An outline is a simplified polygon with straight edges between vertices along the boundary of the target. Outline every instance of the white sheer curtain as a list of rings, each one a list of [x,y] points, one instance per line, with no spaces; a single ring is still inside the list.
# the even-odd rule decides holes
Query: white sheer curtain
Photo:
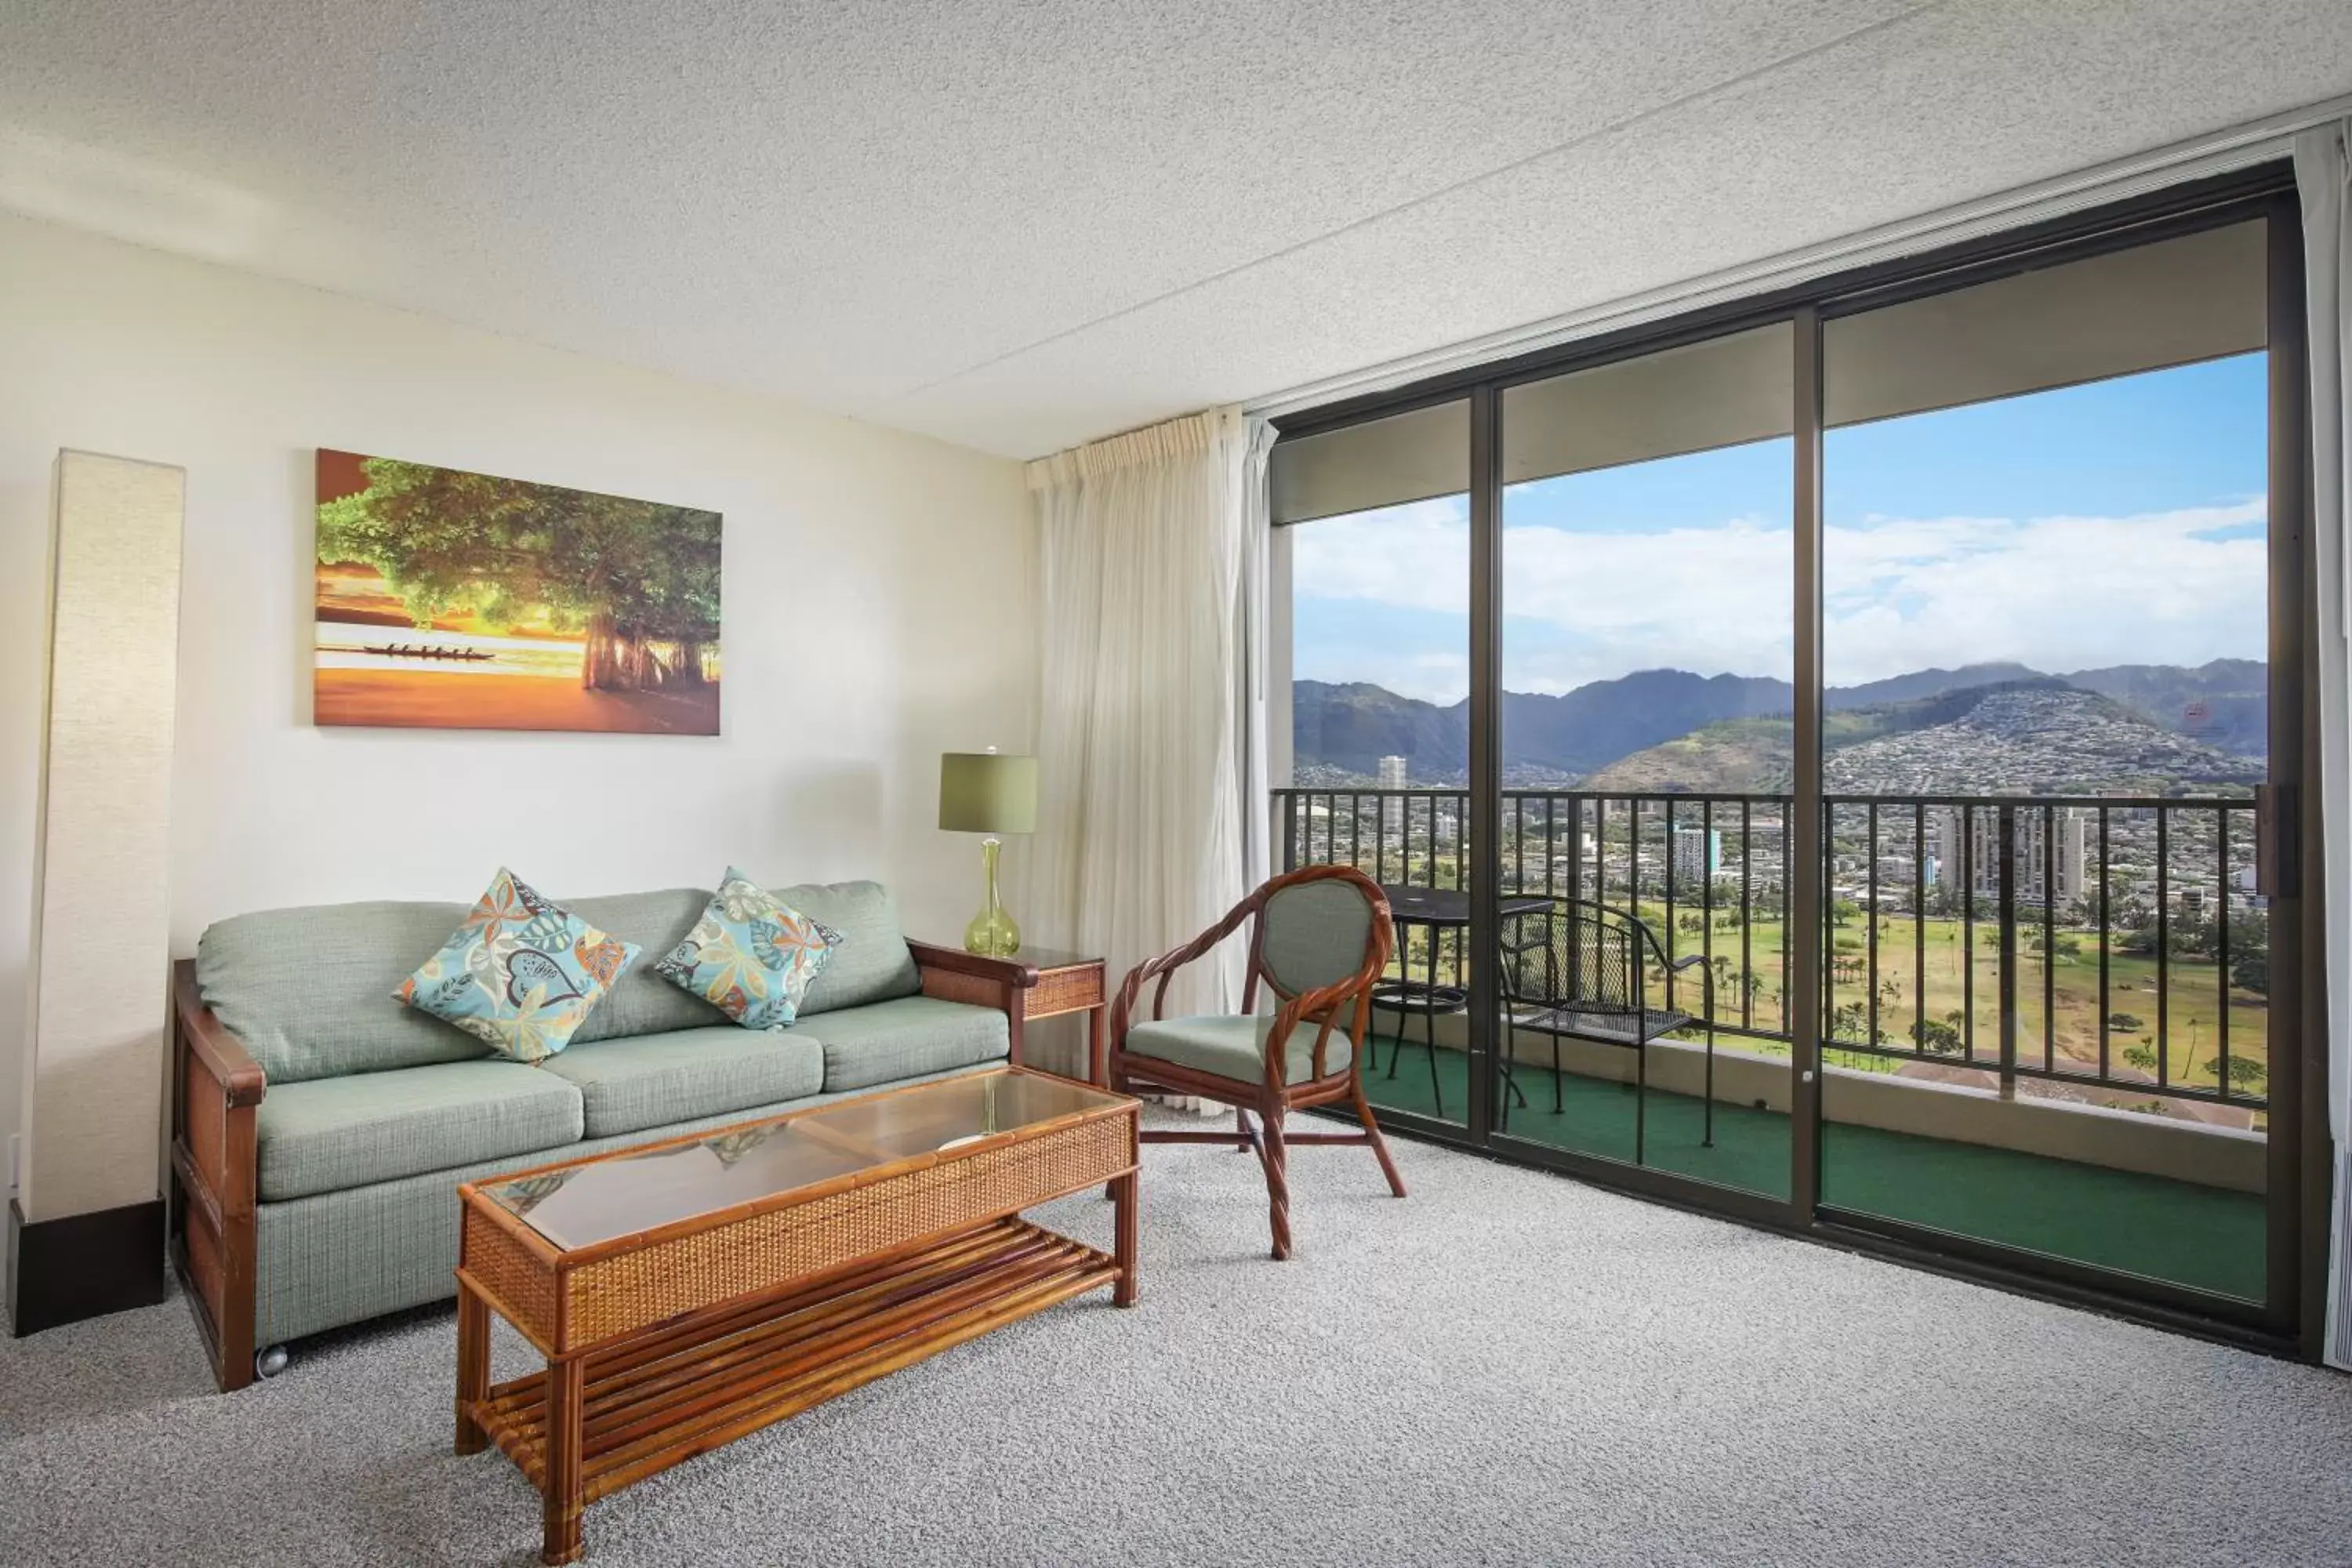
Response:
[[[1051,944],[1104,953],[1114,987],[1132,965],[1177,946],[1213,923],[1266,874],[1264,606],[1268,531],[1265,471],[1274,433],[1266,422],[1223,408],[1076,448],[1029,465],[1042,530],[1044,638],[1040,754],[1044,801],[1034,851],[1031,903]],[[1242,952],[1230,943],[1169,992],[1170,1014],[1230,1010],[1239,1005]]]
[[[2352,121],[2341,121],[2300,133],[2295,141],[2294,161],[2305,227],[2314,479],[2319,689],[2321,720],[2319,823],[2326,862],[2322,905],[2326,924],[2329,1123],[2335,1147],[2335,1173],[2324,1356],[2337,1367],[2352,1369],[2352,721],[2347,721],[2347,687],[2352,687],[2352,642],[2347,642],[2347,492],[2352,492],[2352,431],[2347,431],[2347,407],[2352,402],[2352,231],[2347,207],[2352,196]]]

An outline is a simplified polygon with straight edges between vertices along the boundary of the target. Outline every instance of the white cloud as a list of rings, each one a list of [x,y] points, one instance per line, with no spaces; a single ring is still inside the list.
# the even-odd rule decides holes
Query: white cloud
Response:
[[[1397,607],[1454,612],[1466,616],[1468,609],[1468,531],[1465,503],[1458,498],[1444,498],[1297,525],[1287,531],[1292,548],[1294,592],[1320,598],[1370,601]]]
[[[2111,518],[1874,520],[1864,528],[1832,530],[1825,542],[1825,666],[1832,682],[1850,683],[1937,665],[2010,658],[2054,672],[2128,661],[2196,665],[2219,657],[2264,658],[2268,625],[2266,541],[2261,536],[2213,537],[2265,520],[2266,500],[2259,497],[2241,503]]]
[[[2260,497],[2241,503],[2119,517],[1885,519],[1828,530],[1824,546],[1826,674],[1832,684],[1850,684],[1921,668],[2006,659],[2058,671],[2123,662],[2198,664],[2217,657],[2263,658],[2267,621],[2266,544],[2262,537],[2212,537],[2265,519]],[[1559,690],[1636,669],[1664,667],[1788,678],[1790,666],[1791,531],[1744,517],[1717,527],[1614,532],[1518,527],[1505,533],[1506,684],[1515,689]],[[1467,616],[1467,523],[1461,500],[1449,499],[1301,525],[1292,536],[1294,591],[1301,596]],[[1462,695],[1458,654],[1400,645],[1381,660],[1387,669],[1353,675],[1444,701]],[[1316,658],[1302,647],[1301,672]]]

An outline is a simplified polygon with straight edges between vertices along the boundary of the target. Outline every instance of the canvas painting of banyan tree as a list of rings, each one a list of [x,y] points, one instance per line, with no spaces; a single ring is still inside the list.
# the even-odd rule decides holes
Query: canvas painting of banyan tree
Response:
[[[325,448],[318,450],[314,717],[319,725],[605,731],[713,735],[719,733],[721,517],[713,512]]]

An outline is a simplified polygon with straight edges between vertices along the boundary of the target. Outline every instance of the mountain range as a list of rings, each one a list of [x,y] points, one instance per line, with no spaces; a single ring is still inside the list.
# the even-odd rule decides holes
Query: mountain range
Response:
[[[2061,777],[2090,788],[2107,777],[2137,785],[2158,778],[2231,780],[2259,776],[2265,743],[2267,667],[2256,660],[2216,660],[2197,668],[2127,664],[2053,676],[2011,662],[1929,669],[1827,691],[1824,744],[1832,752],[1857,747],[1853,764],[1899,773],[1906,783],[1832,783],[1832,788],[2048,787]],[[1786,786],[1793,688],[1780,680],[1657,669],[1590,684],[1563,694],[1503,693],[1504,780],[1519,785],[1586,782],[1601,788],[1762,789]],[[1370,684],[1297,680],[1292,689],[1295,774],[1306,784],[1375,779],[1381,757],[1404,756],[1412,784],[1460,784],[1466,775],[1468,703],[1431,704]],[[1958,779],[1954,787],[1916,782],[1930,773]],[[1983,773],[1950,769],[2000,767],[1998,787]],[[2021,768],[2032,778],[2007,783]]]
[[[2039,678],[1953,689],[1912,700],[1844,709],[1824,716],[1823,783],[1829,793],[1918,795],[2008,793],[2073,795],[2118,790],[2158,795],[2175,785],[2249,785],[2262,781],[2263,762],[2225,752],[2191,736],[2160,727],[2113,699],[2053,679]],[[1611,793],[1684,791],[1783,794],[1794,787],[1792,721],[1784,717],[1726,721],[1623,758],[1587,777],[1586,787]]]

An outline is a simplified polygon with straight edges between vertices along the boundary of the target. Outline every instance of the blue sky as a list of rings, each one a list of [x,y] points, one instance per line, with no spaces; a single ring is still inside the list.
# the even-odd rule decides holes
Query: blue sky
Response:
[[[2255,354],[1832,431],[1825,438],[1825,668],[1836,685],[1928,667],[2010,658],[2052,671],[2124,662],[2200,663],[2216,657],[2262,658],[2265,638],[2263,529],[2267,426],[2264,355]],[[1656,666],[1789,678],[1790,443],[1781,439],[1522,484],[1506,492],[1505,686],[1553,691]],[[1368,679],[1430,700],[1456,701],[1467,691],[1467,501],[1455,497],[1300,525],[1294,533],[1294,673],[1316,679]]]

